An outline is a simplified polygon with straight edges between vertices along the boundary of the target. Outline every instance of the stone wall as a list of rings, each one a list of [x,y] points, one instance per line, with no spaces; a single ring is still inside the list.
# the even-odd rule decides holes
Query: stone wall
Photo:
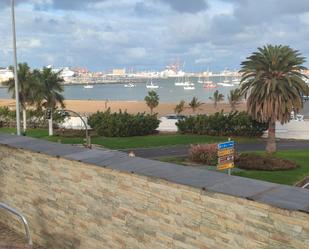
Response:
[[[149,176],[145,176],[67,159],[60,157],[35,152],[10,146],[0,145],[0,200],[22,211],[29,220],[32,234],[33,240],[48,248],[81,248],[85,249],[108,248],[139,248],[156,249],[171,248],[188,249],[199,248],[203,249],[268,248],[286,249],[291,248],[304,249],[309,247],[309,216],[306,210],[299,211],[280,208],[263,203],[173,182]],[[21,227],[11,220],[4,212],[0,210],[0,221],[22,231]]]

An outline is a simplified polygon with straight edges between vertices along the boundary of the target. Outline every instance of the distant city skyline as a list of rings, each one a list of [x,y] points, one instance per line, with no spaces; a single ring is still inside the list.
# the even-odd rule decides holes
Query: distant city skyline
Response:
[[[221,71],[227,68],[231,70],[239,69],[240,63],[258,47],[269,43],[287,45],[299,50],[309,61],[309,7],[308,0],[262,0],[258,1],[246,0],[196,0],[192,1],[182,0],[90,0],[86,1],[78,0],[16,0],[16,19],[18,54],[18,62],[28,62],[31,67],[42,67],[50,64],[56,67],[68,66],[75,67],[86,67],[92,71],[104,71],[114,68],[123,68],[139,70],[151,70],[160,71],[167,65],[178,61],[185,64],[183,70],[192,72],[209,70],[216,71]],[[0,25],[0,66],[12,65],[13,61],[11,42],[11,19],[9,6],[10,0],[1,0],[0,5],[1,20]]]

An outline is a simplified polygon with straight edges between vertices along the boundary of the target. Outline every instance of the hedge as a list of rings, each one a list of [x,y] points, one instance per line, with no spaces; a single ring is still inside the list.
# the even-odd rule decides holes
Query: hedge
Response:
[[[191,134],[209,135],[220,136],[261,136],[268,128],[267,124],[258,122],[254,120],[245,112],[232,112],[228,114],[224,114],[223,112],[218,112],[212,115],[205,115],[189,116],[182,120],[179,120],[176,124],[178,128],[178,132],[184,134],[188,133]]]
[[[98,112],[90,116],[88,120],[89,125],[96,131],[98,135],[108,137],[123,137],[138,136],[147,135],[155,133],[158,127],[160,122],[157,118],[156,114],[151,115],[151,114],[140,113],[136,114],[129,114],[120,110],[118,113],[112,113],[109,108],[106,112]]]

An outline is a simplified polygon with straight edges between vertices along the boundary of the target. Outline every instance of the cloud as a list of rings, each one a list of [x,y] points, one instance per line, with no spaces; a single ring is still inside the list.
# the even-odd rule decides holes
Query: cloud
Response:
[[[201,64],[204,65],[212,63],[214,60],[212,57],[207,57],[209,58],[199,58],[195,60],[196,65],[197,64]]]
[[[144,69],[163,69],[166,64],[175,62],[176,58],[185,64],[185,70],[205,70],[209,66],[211,70],[219,71],[225,68],[237,69],[242,61],[259,46],[269,43],[276,44],[286,44],[301,51],[305,57],[309,57],[309,48],[307,44],[309,37],[309,6],[306,0],[298,0],[293,3],[289,0],[262,0],[258,1],[244,0],[174,0],[91,0],[87,1],[75,0],[17,0],[16,15],[16,22],[19,60],[28,62],[35,67],[39,67],[50,64],[57,66],[85,66],[92,70],[105,70],[115,67],[136,67]],[[12,58],[10,21],[10,13],[8,8],[0,8],[1,21],[0,26],[0,34],[4,34],[0,40],[0,50],[1,66],[6,66],[12,63]],[[0,0],[0,4],[8,6],[9,0]]]
[[[159,0],[159,1],[168,5],[173,9],[179,12],[184,13],[188,12],[189,13],[196,13],[204,10],[207,9],[208,6],[205,0],[196,0],[192,1],[188,0]]]
[[[17,44],[20,47],[24,49],[31,49],[38,48],[42,46],[41,40],[40,39],[32,38],[24,38],[26,39],[19,40]]]
[[[97,3],[100,3],[105,1],[107,0],[86,0],[88,1],[82,0],[53,0],[53,7],[57,9],[68,10],[74,10],[78,9],[80,10],[84,8],[85,6]]]

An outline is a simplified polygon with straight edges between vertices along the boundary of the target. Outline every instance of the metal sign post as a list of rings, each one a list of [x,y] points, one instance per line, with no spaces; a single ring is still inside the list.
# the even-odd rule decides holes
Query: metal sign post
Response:
[[[220,170],[224,170],[228,169],[228,174],[231,175],[231,168],[234,168],[234,157],[235,149],[234,151],[235,143],[234,141],[229,141],[227,142],[226,142],[218,144],[218,162],[217,169]]]

